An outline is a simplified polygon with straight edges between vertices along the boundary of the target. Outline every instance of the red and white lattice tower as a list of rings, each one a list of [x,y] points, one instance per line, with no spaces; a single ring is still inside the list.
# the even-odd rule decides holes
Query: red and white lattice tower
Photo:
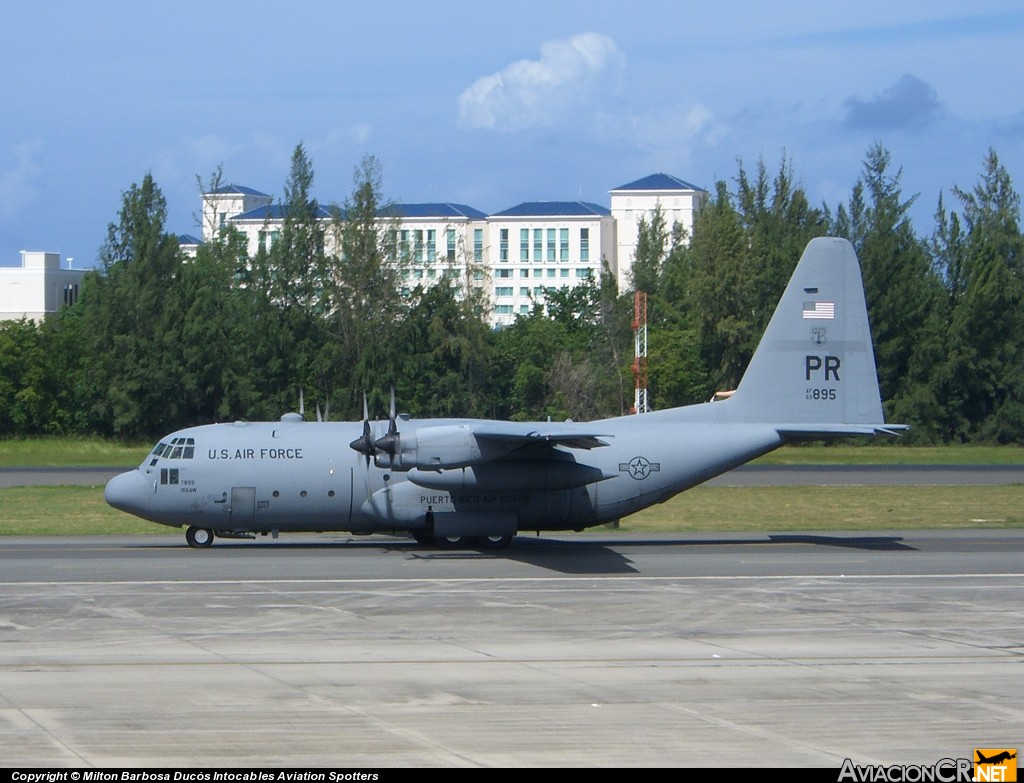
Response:
[[[636,290],[634,297],[635,312],[632,324],[634,332],[635,344],[635,356],[632,368],[635,383],[634,404],[630,412],[639,414],[648,412],[647,367],[647,292]]]

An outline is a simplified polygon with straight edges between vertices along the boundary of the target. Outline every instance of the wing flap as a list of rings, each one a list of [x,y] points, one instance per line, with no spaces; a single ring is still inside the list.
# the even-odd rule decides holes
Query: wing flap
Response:
[[[534,423],[496,422],[488,422],[472,426],[473,435],[479,440],[498,443],[527,445],[532,444],[549,444],[553,446],[563,446],[568,448],[588,450],[610,445],[601,438],[611,437],[605,434],[593,433],[571,429],[566,429],[559,426],[545,426]]]

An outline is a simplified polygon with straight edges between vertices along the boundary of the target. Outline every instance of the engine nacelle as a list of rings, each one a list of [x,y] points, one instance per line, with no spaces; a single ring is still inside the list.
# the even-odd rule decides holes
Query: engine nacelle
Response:
[[[415,468],[434,471],[462,467],[501,456],[506,450],[493,455],[493,447],[487,449],[487,453],[482,449],[469,425],[438,425],[421,427],[398,433],[395,437],[394,454],[379,450],[375,456],[375,463],[378,467],[401,471],[407,471]]]

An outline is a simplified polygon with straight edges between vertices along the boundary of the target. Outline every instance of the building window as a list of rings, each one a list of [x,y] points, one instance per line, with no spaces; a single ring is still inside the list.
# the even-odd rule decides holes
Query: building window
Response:
[[[523,269],[520,269],[520,277],[523,278],[528,278],[529,276],[529,269],[525,268],[521,268]]]
[[[436,230],[432,229],[427,230],[427,259],[428,263],[432,263],[436,261]]]
[[[75,304],[78,300],[79,288],[78,284],[65,284],[63,291],[63,300],[65,306],[70,306]]]
[[[580,261],[585,263],[589,261],[589,228],[581,228],[580,233]]]
[[[529,262],[529,229],[524,228],[520,230],[520,262]]]
[[[497,269],[495,272],[495,276],[499,278],[512,278],[512,269]]]
[[[546,260],[549,262],[554,262],[556,257],[555,254],[556,250],[555,243],[555,229],[549,228],[547,231],[547,255]]]
[[[534,236],[533,261],[540,262],[543,258],[543,229],[538,228],[534,230]]]
[[[418,263],[422,263],[423,259],[424,243],[424,234],[423,230],[414,230],[414,245],[413,254],[414,260]]]
[[[508,257],[509,247],[509,234],[508,229],[500,229],[500,239],[499,262],[506,262],[510,259]]]
[[[258,251],[266,251],[267,249],[266,245],[267,239],[267,231],[261,229],[258,233]]]
[[[592,276],[592,270],[589,268],[582,269],[576,269],[576,278],[583,279],[590,279]]]
[[[409,259],[410,243],[409,230],[401,230],[399,233],[399,251],[400,257],[403,262],[407,262]]]
[[[513,307],[510,303],[506,305],[497,305],[495,308],[495,312],[500,315],[513,313]]]
[[[483,229],[474,229],[474,262],[483,262]]]
[[[528,297],[530,293],[530,292],[529,288],[524,286],[525,287],[520,287],[519,291],[519,295],[524,297]]]
[[[569,269],[567,268],[561,268],[559,271],[559,276],[563,278],[568,278],[569,276]]]
[[[554,278],[556,275],[556,269],[552,268],[548,268],[550,269],[547,269],[547,277],[550,278]]]
[[[495,288],[495,297],[509,297],[513,295],[513,287],[500,286]]]
[[[456,253],[456,233],[455,229],[450,228],[446,230],[447,258],[450,261],[454,261]]]
[[[563,228],[559,230],[559,260],[564,263],[569,261],[569,228]]]

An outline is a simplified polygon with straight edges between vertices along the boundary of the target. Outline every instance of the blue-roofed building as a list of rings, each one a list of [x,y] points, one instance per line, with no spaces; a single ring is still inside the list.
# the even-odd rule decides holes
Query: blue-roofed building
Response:
[[[177,237],[180,248],[185,255],[190,258],[195,258],[199,248],[203,243],[202,239],[190,234],[179,234]]]
[[[619,260],[617,277],[620,291],[630,286],[629,276],[636,249],[640,219],[649,220],[659,205],[669,230],[678,222],[688,234],[692,234],[694,215],[708,195],[705,190],[672,175],[661,173],[655,173],[610,190],[611,212],[617,224],[616,256]]]
[[[598,280],[605,261],[614,272],[615,225],[609,209],[599,205],[580,201],[551,201],[547,202],[525,202],[490,216],[488,220],[488,243],[491,249],[489,267],[493,283],[492,298],[493,307],[492,324],[498,327],[511,324],[518,314],[528,314],[536,303],[544,303],[547,288],[574,287],[588,280]]]
[[[406,291],[448,277],[458,278],[460,286],[486,291],[492,303],[492,326],[510,325],[518,315],[530,313],[535,303],[544,303],[546,289],[572,287],[599,277],[605,265],[616,276],[621,291],[627,288],[636,245],[637,224],[660,204],[669,227],[677,221],[691,232],[694,212],[707,194],[704,190],[669,174],[653,174],[611,190],[611,208],[585,201],[528,201],[490,215],[469,205],[447,202],[403,203],[390,205],[381,211],[381,227],[390,245],[408,261],[404,287]],[[244,186],[228,185],[203,195],[203,240],[209,241],[222,226],[232,225],[246,235],[251,256],[263,247],[268,249],[280,234],[284,219],[283,207],[266,194]],[[331,212],[321,207],[321,220],[330,222]],[[328,252],[333,252],[328,234]]]
[[[461,290],[475,289],[486,293],[489,286],[488,257],[485,238],[488,222],[487,214],[468,205],[445,202],[425,203],[395,203],[381,209],[382,221],[392,221],[385,229],[389,234],[387,242],[407,263],[404,273],[403,293],[408,294],[417,286],[430,286],[444,278],[456,280]]]
[[[450,203],[423,203],[393,204],[386,207],[381,210],[382,215],[406,219],[429,218],[433,219],[437,218],[459,220],[487,220],[487,215],[479,210],[467,205]]]
[[[202,223],[202,241],[209,241],[215,237],[218,231],[226,225],[229,219],[262,207],[269,207],[274,200],[271,196],[248,187],[229,184],[203,194]]]

